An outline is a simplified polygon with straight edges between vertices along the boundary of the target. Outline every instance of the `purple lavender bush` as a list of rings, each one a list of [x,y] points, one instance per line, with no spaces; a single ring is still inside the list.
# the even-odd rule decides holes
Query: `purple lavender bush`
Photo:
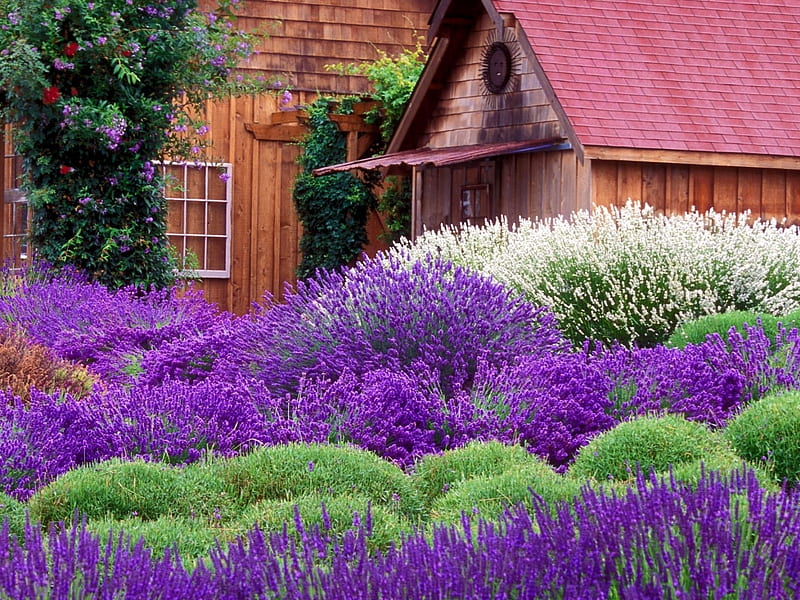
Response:
[[[553,316],[546,310],[530,304],[490,278],[431,258],[410,264],[393,256],[362,260],[352,270],[319,272],[316,278],[299,283],[296,291],[287,293],[284,304],[268,301],[259,313],[239,324],[215,370],[216,376],[249,373],[266,382],[276,394],[296,394],[303,379],[335,379],[348,370],[357,375],[383,368],[413,374],[420,369],[437,374],[436,385],[443,397],[449,397],[457,390],[470,388],[479,360],[498,366],[512,362],[517,355],[535,355],[564,350],[569,346],[557,329]]]
[[[195,384],[171,382],[159,387],[135,386],[127,388],[118,386],[96,391],[90,397],[78,400],[56,394],[32,393],[29,406],[8,395],[0,396],[0,490],[24,501],[38,489],[70,469],[114,457],[140,458],[175,464],[193,462],[206,453],[231,456],[268,441],[264,417],[258,408],[260,401],[257,393],[248,386],[206,381]]]
[[[171,341],[192,338],[226,324],[232,318],[204,300],[201,292],[190,290],[183,292],[176,288],[145,293],[132,287],[113,291],[69,269],[48,270],[46,266],[36,265],[15,281],[13,293],[0,296],[0,318],[15,323],[32,341],[46,346],[61,358],[81,363],[108,381],[125,381],[142,370],[138,364],[144,354]],[[4,272],[3,278],[15,277]]]
[[[432,531],[412,533],[380,553],[369,550],[370,517],[334,541],[323,528],[301,529],[265,535],[257,527],[240,540],[216,549],[196,565],[184,565],[172,551],[155,558],[144,544],[117,538],[97,539],[76,521],[71,528],[51,528],[46,539],[38,528],[27,526],[24,542],[0,530],[0,595],[10,600],[35,599],[47,590],[51,600],[78,597],[146,599],[289,597],[299,599],[351,600],[370,599],[450,599],[551,598],[585,600],[624,598],[719,600],[734,598],[789,600],[800,595],[800,547],[794,541],[800,533],[800,517],[797,496],[784,492],[766,493],[751,472],[742,469],[725,478],[706,472],[695,487],[664,479],[639,477],[636,488],[625,495],[601,495],[588,488],[574,502],[561,504],[555,512],[539,501],[533,510],[512,509],[497,521],[463,519],[462,526],[435,526]]]

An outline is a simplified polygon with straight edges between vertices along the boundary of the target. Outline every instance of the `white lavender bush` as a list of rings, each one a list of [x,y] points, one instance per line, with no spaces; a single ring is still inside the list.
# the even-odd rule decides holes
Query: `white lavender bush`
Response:
[[[623,207],[598,208],[548,220],[521,220],[511,226],[504,217],[482,227],[466,226],[425,233],[413,243],[404,240],[391,251],[415,258],[431,254],[482,271],[525,295],[533,303],[551,308],[565,334],[576,343],[589,339],[648,347],[664,341],[679,324],[700,316],[733,310],[752,310],[779,315],[800,308],[800,238],[797,227],[782,227],[773,221],[752,220],[749,214],[701,213],[695,211],[673,216],[660,215],[651,207],[632,202]]]

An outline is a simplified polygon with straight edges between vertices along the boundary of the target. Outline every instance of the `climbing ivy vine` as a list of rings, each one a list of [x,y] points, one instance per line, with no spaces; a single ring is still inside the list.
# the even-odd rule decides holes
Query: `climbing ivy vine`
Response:
[[[351,114],[355,98],[335,99],[323,96],[308,107],[309,132],[301,142],[303,151],[299,159],[302,170],[295,182],[294,191],[294,201],[298,217],[303,227],[303,234],[300,241],[302,260],[297,270],[298,279],[310,278],[320,268],[329,270],[351,263],[359,256],[367,242],[366,225],[369,211],[377,206],[371,185],[348,172],[335,173],[318,177],[312,174],[314,169],[344,162],[347,154],[346,137],[329,118],[330,113]]]
[[[410,235],[411,188],[407,178],[391,177],[385,182],[380,197],[376,197],[378,178],[374,173],[359,178],[347,172],[316,177],[311,173],[314,169],[344,162],[347,154],[345,136],[327,116],[333,112],[351,114],[353,103],[364,98],[321,98],[309,108],[309,133],[301,142],[303,153],[300,159],[303,170],[295,183],[294,196],[297,213],[303,227],[300,249],[303,257],[297,272],[299,278],[308,278],[319,268],[331,269],[350,263],[359,256],[367,242],[366,227],[369,211],[377,209],[384,217],[390,241]],[[372,150],[376,155],[384,152],[401,117],[427,59],[419,38],[415,46],[394,57],[380,50],[378,60],[354,64],[326,65],[327,69],[345,75],[364,75],[373,88],[372,99],[377,101],[376,108],[364,114],[366,122],[380,126],[381,140]]]

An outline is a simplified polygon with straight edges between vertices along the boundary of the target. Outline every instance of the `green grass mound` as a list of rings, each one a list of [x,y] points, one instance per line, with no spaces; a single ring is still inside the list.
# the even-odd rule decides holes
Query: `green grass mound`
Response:
[[[746,406],[724,429],[724,436],[739,456],[755,464],[762,465],[769,472],[776,482],[786,481],[794,487],[800,479],[800,391],[787,391],[766,396]]]
[[[767,470],[762,467],[746,461],[731,451],[722,450],[709,455],[706,457],[689,462],[678,463],[666,472],[660,472],[659,477],[672,477],[675,481],[685,483],[695,488],[705,473],[716,472],[724,478],[728,478],[735,473],[745,470],[753,471],[762,488],[774,491],[778,489]]]
[[[778,320],[787,331],[800,328],[800,310],[796,310],[781,317]]]
[[[472,517],[486,519],[496,519],[508,508],[521,503],[529,508],[533,506],[533,492],[541,497],[551,507],[560,501],[570,501],[579,494],[582,486],[581,482],[565,477],[554,472],[551,467],[542,461],[535,460],[527,465],[519,465],[501,474],[475,477],[457,483],[446,493],[435,499],[431,506],[430,520],[452,524],[460,521],[462,512]]]
[[[203,520],[177,516],[163,516],[153,520],[143,520],[138,517],[123,519],[115,519],[110,517],[95,519],[87,522],[87,528],[102,541],[110,540],[115,550],[120,542],[132,548],[140,541],[151,550],[152,559],[161,559],[167,550],[176,551],[184,566],[191,569],[196,563],[197,559],[206,557],[218,543],[223,544],[234,540],[239,531],[220,525],[213,527]]]
[[[100,518],[127,519],[135,517],[143,521],[155,520],[165,516],[194,516],[198,518],[212,519],[219,515],[230,516],[232,503],[220,480],[216,478],[214,470],[204,463],[181,467],[135,460],[112,459],[95,465],[82,467],[69,471],[37,492],[28,502],[32,520],[39,520],[44,527],[51,522],[68,521],[78,512],[90,519]]]
[[[628,481],[634,479],[639,469],[648,474],[651,470],[665,473],[670,467],[705,459],[714,454],[726,452],[727,446],[720,436],[699,423],[689,421],[678,415],[666,415],[658,417],[641,417],[621,423],[614,428],[597,436],[579,451],[570,470],[572,477],[593,479],[597,481]]]
[[[348,494],[367,497],[374,503],[396,508],[407,517],[417,520],[422,514],[422,503],[409,477],[398,467],[368,451],[349,446],[317,444],[289,444],[258,448],[249,453],[218,464],[215,470],[224,484],[226,491],[241,505],[247,506],[263,500],[290,500],[302,496],[314,494],[329,496]]]
[[[356,530],[359,523],[365,526],[369,518],[371,525],[371,532],[367,540],[367,546],[375,550],[386,550],[390,545],[399,543],[402,535],[412,533],[413,527],[407,520],[387,506],[372,503],[370,499],[364,496],[345,494],[332,497],[322,494],[310,494],[297,497],[291,500],[263,500],[245,509],[237,520],[238,532],[242,535],[257,525],[266,534],[283,531],[284,525],[292,535],[299,536],[296,518],[296,510],[299,515],[303,531],[311,531],[317,528],[333,540],[340,539],[347,531]]]
[[[7,522],[8,530],[10,534],[16,535],[19,540],[24,539],[24,533],[27,516],[27,508],[25,504],[12,497],[0,492],[0,526]]]
[[[523,447],[516,445],[506,445],[496,441],[484,442],[474,441],[460,448],[446,451],[440,454],[424,456],[416,465],[413,481],[428,506],[437,498],[446,493],[449,488],[462,481],[476,477],[483,477],[501,474],[517,466],[521,467],[530,465],[537,460]]]
[[[722,313],[703,316],[683,324],[678,327],[664,345],[676,348],[683,348],[689,344],[698,345],[703,343],[708,335],[715,333],[719,334],[723,340],[727,340],[729,331],[733,328],[746,335],[744,325],[746,324],[752,327],[760,325],[768,339],[774,340],[778,331],[778,318],[770,314],[747,311],[732,311]]]

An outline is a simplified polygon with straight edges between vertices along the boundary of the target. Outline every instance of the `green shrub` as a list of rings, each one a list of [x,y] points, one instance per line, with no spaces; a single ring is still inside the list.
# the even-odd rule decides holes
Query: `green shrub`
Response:
[[[453,485],[470,478],[498,475],[507,471],[513,467],[530,465],[536,460],[524,447],[516,445],[505,445],[496,441],[485,442],[473,441],[465,446],[438,454],[427,455],[417,462],[413,481],[427,505],[446,492]]]
[[[335,540],[339,538],[347,531],[357,529],[358,524],[366,525],[368,511],[371,524],[371,533],[367,541],[368,547],[378,550],[385,550],[392,544],[397,544],[403,534],[410,534],[414,529],[408,521],[385,505],[374,504],[365,496],[346,494],[331,496],[327,494],[307,494],[288,500],[262,500],[244,510],[237,520],[239,534],[244,534],[256,525],[265,533],[282,531],[285,525],[292,534],[298,534],[296,527],[296,510],[298,511],[304,530],[309,531],[317,527]],[[323,503],[327,520],[323,516]]]
[[[688,344],[698,345],[703,343],[708,335],[718,333],[723,340],[727,340],[729,331],[734,327],[746,337],[746,331],[743,325],[760,326],[768,339],[775,340],[778,330],[778,318],[772,315],[750,311],[732,311],[728,312],[703,316],[680,325],[669,338],[665,345],[676,348],[683,348]]]
[[[720,436],[699,423],[689,421],[678,415],[665,415],[660,417],[646,416],[621,423],[614,428],[599,435],[579,450],[570,472],[573,476],[589,478],[599,481],[626,481],[635,477],[639,468],[646,473],[652,471],[665,472],[673,465],[692,462],[726,450],[726,445]]]
[[[335,270],[356,260],[368,242],[366,227],[369,213],[376,205],[377,201],[370,186],[350,172],[341,172],[318,176],[313,175],[314,169],[346,161],[347,154],[347,136],[329,116],[330,113],[351,114],[354,100],[337,102],[331,97],[321,97],[308,107],[308,119],[309,131],[300,142],[302,153],[298,159],[302,169],[294,181],[293,195],[296,213],[302,226],[302,235],[299,243],[302,259],[296,271],[300,280],[312,277],[318,269]]]
[[[549,465],[540,460],[533,460],[526,466],[518,465],[498,475],[479,476],[464,480],[456,484],[446,493],[434,500],[431,507],[430,520],[451,523],[456,523],[460,521],[462,513],[484,519],[496,519],[508,508],[521,503],[530,508],[533,504],[532,492],[538,495],[548,504],[553,505],[560,501],[569,501],[579,494],[583,483],[555,473]]]
[[[37,492],[28,502],[31,516],[45,525],[52,522],[70,520],[77,511],[90,519],[106,517],[121,519],[136,517],[144,521],[157,519],[163,516],[191,516],[211,518],[217,515],[229,516],[231,501],[220,480],[216,479],[213,471],[201,465],[182,468],[147,462],[112,459],[96,465],[81,467],[66,473]]]
[[[660,475],[666,477],[672,476],[675,480],[694,486],[699,482],[703,473],[716,472],[726,477],[746,469],[754,472],[762,488],[769,489],[774,491],[778,489],[768,471],[761,465],[754,465],[744,460],[731,451],[724,451],[711,454],[706,457],[689,462],[675,464],[670,472]]]
[[[16,535],[19,540],[23,540],[26,521],[27,519],[27,508],[25,504],[12,497],[0,492],[0,526],[4,521],[8,520],[8,530],[10,534]]]
[[[781,316],[778,320],[786,330],[790,330],[800,328],[800,309]]]
[[[418,519],[422,510],[422,504],[409,476],[398,467],[368,451],[349,446],[317,444],[288,444],[276,446],[256,448],[253,452],[218,463],[216,471],[229,493],[241,505],[250,505],[262,500],[291,500],[302,495],[317,494],[324,496],[351,494],[366,496],[374,503],[398,508],[406,516]]]
[[[781,482],[785,480],[793,486],[800,478],[800,391],[787,391],[768,395],[746,406],[724,429],[724,435],[739,456],[754,463],[763,465],[776,481]]]
[[[184,566],[191,569],[198,558],[204,558],[219,542],[223,544],[236,538],[228,529],[220,527],[215,528],[200,520],[177,516],[163,516],[153,520],[144,520],[138,517],[123,519],[116,519],[108,517],[90,520],[87,524],[87,529],[105,542],[110,536],[115,549],[122,533],[122,541],[131,548],[142,539],[145,546],[150,548],[154,559],[162,558],[166,550],[176,550]]]

